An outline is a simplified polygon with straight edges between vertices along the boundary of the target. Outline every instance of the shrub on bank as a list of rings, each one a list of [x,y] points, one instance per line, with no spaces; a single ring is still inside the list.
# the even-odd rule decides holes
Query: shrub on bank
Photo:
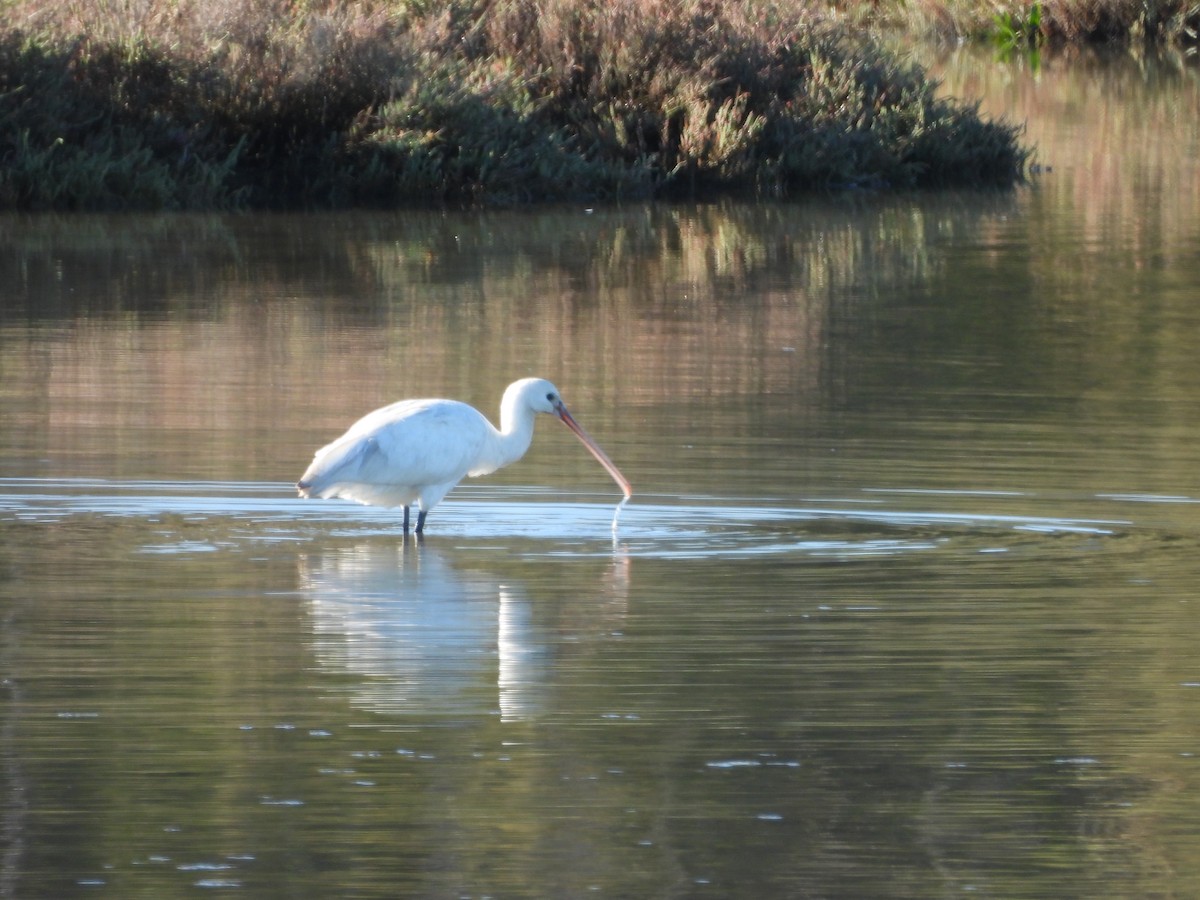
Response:
[[[1026,157],[1014,127],[982,119],[974,107],[939,98],[921,70],[817,24],[802,8],[707,0],[466,0],[447,4],[330,5],[237,0],[215,7],[178,1],[156,8],[135,23],[26,16],[29,27],[0,34],[0,207],[69,209],[339,206],[443,202],[499,202],[663,196],[684,192],[736,189],[774,197],[820,188],[1009,185],[1020,178]]]

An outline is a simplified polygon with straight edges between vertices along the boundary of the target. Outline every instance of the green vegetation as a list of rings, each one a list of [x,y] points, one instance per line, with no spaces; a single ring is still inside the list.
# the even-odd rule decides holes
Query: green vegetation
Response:
[[[832,0],[833,15],[842,22],[883,30],[899,30],[923,36],[936,36],[988,41],[1007,46],[1041,44],[1135,42],[1196,46],[1200,32],[1200,3],[1195,0],[996,0],[873,0]]]
[[[144,3],[9,3],[0,41],[0,209],[156,209],[337,206],[610,199],[735,190],[773,197],[821,188],[1010,185],[1020,178],[1027,155],[1013,126],[984,120],[972,106],[940,98],[920,69],[833,28],[799,3],[769,8],[749,0],[466,0],[345,4],[272,0],[148,0]]]
[[[1040,27],[1041,23],[1041,5],[1035,2],[1026,13],[997,13],[994,17],[995,28],[993,34],[993,41],[1002,48],[1010,48],[1024,44],[1035,46],[1041,42],[1043,37]]]

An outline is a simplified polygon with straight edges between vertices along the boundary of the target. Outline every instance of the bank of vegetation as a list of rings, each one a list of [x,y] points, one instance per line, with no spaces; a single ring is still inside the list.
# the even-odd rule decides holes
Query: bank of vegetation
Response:
[[[655,197],[731,190],[776,197],[814,189],[1008,185],[1020,180],[1028,154],[1014,125],[982,118],[974,106],[938,97],[921,69],[890,55],[861,34],[868,18],[882,28],[895,20],[882,0],[857,7],[749,0],[374,0],[349,5],[328,0],[121,0],[99,3],[8,0],[0,30],[0,208],[75,210],[387,206],[418,203],[510,203]]]

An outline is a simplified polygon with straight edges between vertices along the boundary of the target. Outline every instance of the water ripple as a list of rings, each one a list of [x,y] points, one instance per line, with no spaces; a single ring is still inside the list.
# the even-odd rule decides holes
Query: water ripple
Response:
[[[1116,536],[1134,527],[1133,519],[1112,515],[1033,515],[1023,509],[1047,507],[1044,500],[1015,492],[863,490],[856,496],[806,500],[802,505],[770,500],[678,495],[641,495],[623,511],[620,530],[614,536],[609,527],[615,503],[589,495],[567,495],[540,488],[478,488],[463,486],[431,516],[428,540],[447,544],[469,539],[472,547],[517,549],[527,555],[562,556],[607,555],[615,549],[626,555],[676,559],[760,555],[801,554],[838,559],[900,555],[935,550],[968,539],[967,549],[980,553],[1005,553],[1021,538],[1069,535],[1096,538]],[[154,530],[138,551],[150,554],[198,554],[256,546],[348,537],[400,537],[397,511],[339,502],[305,502],[293,497],[289,485],[258,482],[110,481],[95,479],[0,479],[0,517],[22,522],[53,522],[72,517],[107,517],[145,524]],[[1106,513],[1144,506],[1151,498],[1108,495],[1074,501],[1075,511],[1102,505]],[[1169,497],[1160,502],[1176,504],[1187,498]]]

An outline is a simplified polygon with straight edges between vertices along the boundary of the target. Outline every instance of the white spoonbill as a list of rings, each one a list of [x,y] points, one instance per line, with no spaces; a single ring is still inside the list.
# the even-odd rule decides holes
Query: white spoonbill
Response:
[[[568,412],[555,385],[543,379],[525,378],[508,385],[501,402],[499,431],[479,411],[462,402],[443,399],[403,400],[372,412],[355,422],[343,436],[317,451],[313,461],[296,485],[301,498],[344,498],[371,505],[404,507],[403,532],[409,531],[409,506],[415,503],[419,509],[415,532],[422,535],[427,514],[464,477],[485,475],[519,460],[531,445],[536,413],[555,414],[584,444],[622,489],[627,501],[633,490],[616,466]]]

